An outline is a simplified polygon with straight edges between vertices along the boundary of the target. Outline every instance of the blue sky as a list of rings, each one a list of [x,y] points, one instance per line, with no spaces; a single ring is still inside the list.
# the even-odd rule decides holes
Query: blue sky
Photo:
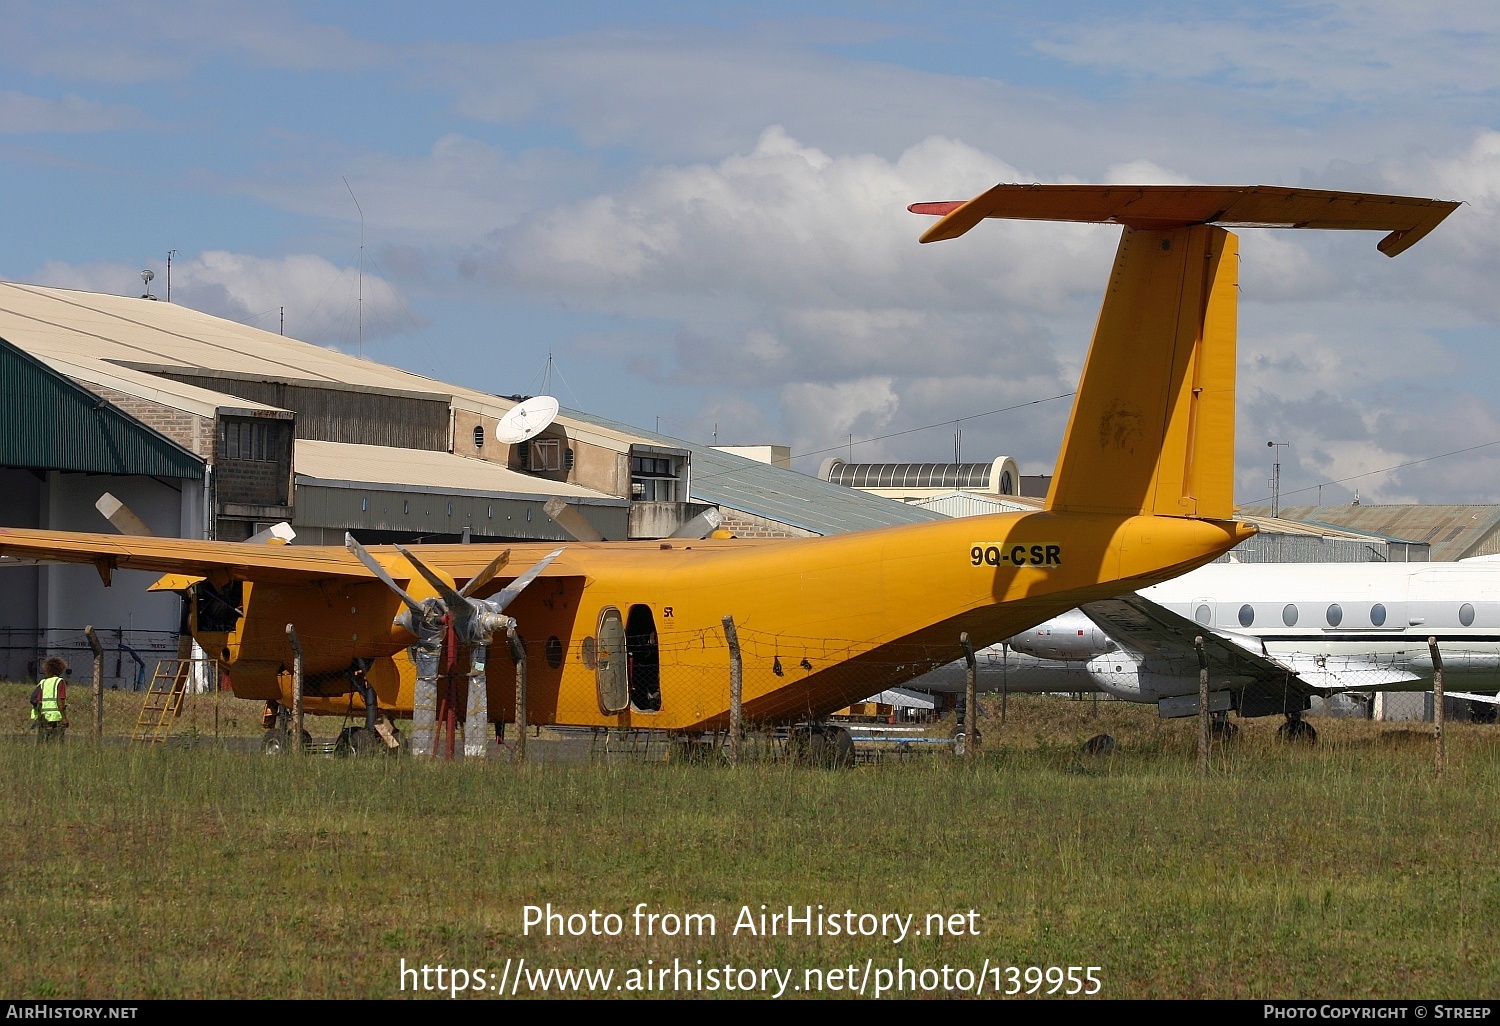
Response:
[[[551,385],[565,404],[705,442],[780,442],[806,454],[855,439],[856,459],[951,460],[954,421],[1072,389],[1118,230],[1092,226],[990,225],[955,243],[920,248],[909,201],[965,198],[999,181],[1263,183],[1412,193],[1467,201],[1437,233],[1395,262],[1376,254],[1373,239],[1245,231],[1241,315],[1240,499],[1265,496],[1269,438],[1289,442],[1282,476],[1286,492],[1500,439],[1500,108],[1500,11],[1483,3],[1086,4],[553,4],[35,4],[13,0],[0,16],[1,277],[137,295],[141,268],[153,268],[160,295],[173,249],[173,300],[275,330],[284,306],[288,334],[503,394],[538,390],[550,351],[562,376]],[[1493,501],[1500,497],[1500,445],[1323,488],[1324,500]],[[1067,411],[1063,400],[964,422],[964,458],[1014,454],[1027,473],[1050,470]]]

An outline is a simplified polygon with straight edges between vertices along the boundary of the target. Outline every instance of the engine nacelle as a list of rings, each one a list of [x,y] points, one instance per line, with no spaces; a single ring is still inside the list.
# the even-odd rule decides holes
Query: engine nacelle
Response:
[[[1007,640],[1008,645],[1014,650],[1041,658],[1058,660],[1087,661],[1097,656],[1117,652],[1118,645],[1083,613],[1077,610],[1071,610]]]

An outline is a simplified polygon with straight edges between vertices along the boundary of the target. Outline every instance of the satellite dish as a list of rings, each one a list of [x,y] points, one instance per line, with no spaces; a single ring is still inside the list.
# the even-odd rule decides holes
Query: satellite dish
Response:
[[[528,440],[543,432],[553,421],[559,412],[559,402],[550,396],[538,396],[519,403],[500,418],[495,433],[496,441],[506,444],[514,444]]]

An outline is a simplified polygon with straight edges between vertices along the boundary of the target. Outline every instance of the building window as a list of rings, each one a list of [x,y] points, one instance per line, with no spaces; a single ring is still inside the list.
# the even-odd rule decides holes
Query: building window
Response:
[[[485,432],[482,424],[474,426],[473,433],[473,441],[476,449],[482,449],[485,442]]]
[[[678,483],[675,461],[670,458],[650,456],[630,456],[632,499],[644,502],[678,502]]]
[[[529,470],[535,472],[558,471],[562,470],[562,449],[561,440],[556,438],[538,438],[531,441],[529,445]]]
[[[226,420],[221,423],[222,437],[222,459],[267,462],[276,462],[278,457],[278,436],[275,422]]]

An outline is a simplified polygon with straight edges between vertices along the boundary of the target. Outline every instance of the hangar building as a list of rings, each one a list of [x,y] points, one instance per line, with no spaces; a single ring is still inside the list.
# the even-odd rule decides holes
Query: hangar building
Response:
[[[298,544],[339,544],[347,530],[364,542],[562,540],[569,537],[542,509],[556,495],[577,508],[608,539],[665,537],[710,505],[719,507],[732,529],[746,536],[798,537],[932,519],[937,515],[841,488],[775,465],[566,409],[539,436],[515,445],[496,441],[500,419],[520,401],[433,379],[165,302],[0,281],[0,526],[111,532],[93,504],[106,490],[124,501],[158,535],[240,541],[279,521],[291,522]],[[47,650],[80,650],[82,626],[92,622],[112,649],[107,671],[115,683],[138,681],[156,651],[174,651],[181,612],[175,596],[144,592],[154,575],[119,571],[105,591],[94,567],[0,566],[0,677],[27,677]]]

